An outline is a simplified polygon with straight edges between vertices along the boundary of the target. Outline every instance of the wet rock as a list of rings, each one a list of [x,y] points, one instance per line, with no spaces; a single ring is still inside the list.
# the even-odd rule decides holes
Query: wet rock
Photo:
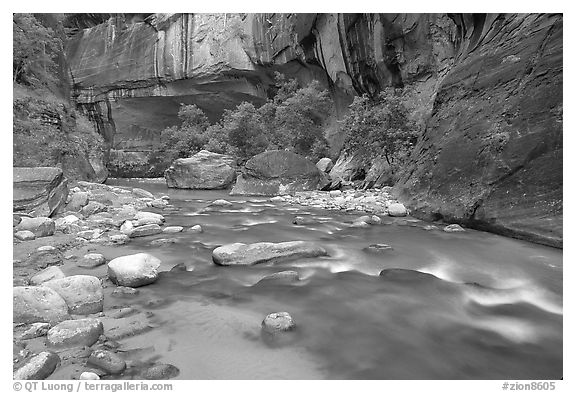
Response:
[[[237,265],[252,265],[265,262],[285,260],[301,258],[309,258],[328,255],[326,250],[315,243],[303,241],[290,241],[292,242],[274,243],[265,242],[249,244],[239,243],[228,244],[217,248],[213,250],[212,257],[214,263],[222,266]]]
[[[386,251],[394,249],[389,245],[381,243],[380,243],[378,244],[372,244],[365,248],[364,250],[377,253]]]
[[[178,368],[170,364],[157,364],[146,369],[143,374],[143,379],[150,380],[164,380],[173,378],[179,375],[180,372]]]
[[[41,237],[52,236],[55,231],[55,224],[53,220],[47,217],[36,217],[32,218],[26,217],[22,217],[22,221],[15,227],[16,231],[29,231],[33,233],[37,238]]]
[[[264,277],[257,283],[262,284],[268,283],[275,284],[291,284],[299,281],[299,276],[298,272],[294,271],[281,271]]]
[[[115,353],[105,350],[94,350],[88,359],[87,364],[98,368],[110,374],[119,374],[123,372],[126,367],[126,363],[120,356]]]
[[[158,272],[161,262],[158,258],[146,253],[140,253],[119,257],[112,260],[108,263],[108,276],[114,283],[120,286],[137,287],[150,284],[154,282],[158,279]]]
[[[36,237],[33,232],[26,230],[22,230],[24,231],[19,231],[14,234],[14,237],[22,241],[34,240]]]
[[[92,372],[84,371],[86,372],[82,372],[79,377],[80,380],[100,380],[100,378],[97,373]]]
[[[47,266],[60,265],[63,263],[63,256],[61,252],[56,249],[52,251],[36,251],[30,254],[27,259],[27,263],[29,266],[33,266],[37,268],[46,268]]]
[[[150,192],[146,190],[139,188],[134,188],[133,187],[132,192],[139,197],[144,198],[154,198],[154,195]]]
[[[89,201],[89,196],[88,192],[87,192],[79,191],[81,192],[76,192],[71,195],[70,200],[66,206],[68,210],[76,212],[80,211],[83,207],[87,205]]]
[[[415,270],[396,268],[392,268],[388,269],[385,269],[380,272],[379,276],[390,280],[402,282],[434,282],[439,280],[436,276],[426,273]]]
[[[166,200],[162,199],[156,199],[152,201],[151,200],[150,205],[151,207],[158,208],[162,209],[168,205],[168,203]]]
[[[164,220],[158,217],[146,216],[148,217],[143,217],[132,222],[134,227],[136,227],[153,224],[160,225],[162,225],[163,221]]]
[[[150,244],[155,246],[162,245],[178,243],[178,239],[174,238],[162,238],[160,239],[156,239],[150,242]]]
[[[173,188],[200,189],[223,189],[227,188],[233,183],[236,176],[236,171],[232,167],[234,160],[231,156],[214,153],[206,150],[203,150],[189,158],[181,158],[174,161],[170,167],[165,172],[165,177],[167,186]]]
[[[425,225],[425,226],[421,228],[428,231],[438,229],[438,227],[434,225]]]
[[[210,203],[210,207],[211,206],[229,207],[233,205],[233,203],[229,201],[223,199],[219,199]]]
[[[117,234],[115,235],[110,235],[109,237],[109,241],[114,244],[118,245],[122,245],[127,243],[129,240],[129,236],[125,234]]]
[[[388,208],[388,214],[393,217],[402,217],[407,215],[407,211],[404,205],[400,203],[392,203]]]
[[[165,217],[162,215],[157,213],[149,212],[139,212],[135,214],[134,218],[136,221],[147,220],[145,219],[154,220],[158,220],[162,222],[162,224],[165,220]]]
[[[81,267],[88,268],[94,268],[102,265],[106,263],[106,258],[101,254],[95,253],[91,253],[83,256],[83,258],[78,261],[77,265]]]
[[[321,189],[329,183],[327,175],[319,170],[313,163],[302,156],[291,152],[275,150],[276,151],[268,151],[258,154],[247,161],[230,194],[237,195],[276,195],[300,191]]]
[[[177,233],[182,232],[184,228],[181,226],[167,226],[169,227],[165,227],[162,232],[165,233]]]
[[[44,216],[48,217],[56,213],[65,203],[68,193],[67,181],[64,177],[62,170],[60,168],[48,167],[32,167],[28,168],[20,167],[13,167],[13,212],[26,212],[36,216]]]
[[[328,174],[334,165],[331,159],[327,157],[324,157],[319,160],[316,164],[316,166],[320,171]]]
[[[139,290],[135,288],[127,287],[123,286],[119,286],[113,290],[112,295],[112,296],[119,297],[131,297],[136,296],[139,294]]]
[[[127,317],[119,318],[110,318],[106,317],[101,319],[104,325],[106,337],[111,340],[120,340],[127,337],[130,337],[147,332],[152,328],[145,315],[141,314],[136,314]]]
[[[365,223],[369,225],[377,225],[381,223],[381,219],[378,216],[374,215],[370,216],[366,215],[358,218],[352,223],[354,224],[358,224]]]
[[[47,341],[49,345],[56,347],[90,346],[95,343],[103,332],[103,325],[99,320],[91,318],[87,318],[85,319],[81,319],[64,321],[58,324],[49,330],[47,336]]]
[[[40,285],[51,280],[65,278],[65,275],[59,267],[55,266],[50,266],[30,278],[30,285]]]
[[[203,229],[201,225],[195,225],[191,227],[187,230],[187,232],[198,233],[202,233],[203,231]]]
[[[24,331],[20,334],[19,338],[22,340],[32,339],[40,337],[45,336],[50,328],[50,323],[41,322],[37,322],[32,324]]]
[[[130,236],[134,229],[134,225],[133,225],[132,221],[128,220],[121,225],[120,230],[124,235]]]
[[[33,357],[25,364],[20,368],[14,372],[13,377],[14,380],[44,380],[52,374],[60,362],[60,359],[58,355],[52,352],[44,351]]]
[[[262,330],[267,333],[273,334],[293,330],[296,326],[294,320],[288,312],[279,312],[270,314],[263,320],[262,325]]]
[[[81,213],[86,217],[97,213],[104,212],[107,210],[107,206],[105,204],[95,201],[90,201],[88,204],[81,209]]]
[[[130,238],[139,237],[154,235],[161,233],[162,233],[162,229],[159,225],[155,224],[149,224],[134,228],[134,229],[129,235]]]
[[[302,216],[296,216],[292,222],[295,225],[309,225],[316,224],[319,222],[313,218],[314,217]]]
[[[42,284],[42,286],[51,288],[59,294],[65,301],[71,314],[89,314],[101,312],[103,308],[103,296],[102,285],[97,277],[84,275],[75,275],[64,278],[48,281]]]
[[[466,230],[457,224],[452,224],[447,226],[442,230],[445,232],[463,232]]]
[[[68,306],[62,297],[55,291],[49,287],[39,286],[34,286],[30,287],[13,287],[13,323],[59,322],[69,318]]]

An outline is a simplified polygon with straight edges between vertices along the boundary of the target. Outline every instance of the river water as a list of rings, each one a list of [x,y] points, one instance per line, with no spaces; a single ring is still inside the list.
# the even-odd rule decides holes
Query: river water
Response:
[[[383,217],[383,224],[353,229],[349,224],[359,215],[269,202],[265,197],[231,197],[224,191],[197,191],[168,189],[164,184],[114,179],[110,184],[144,188],[156,194],[168,194],[175,209],[162,210],[167,225],[202,225],[204,233],[186,232],[137,238],[124,246],[103,250],[108,258],[139,252],[147,252],[163,260],[161,277],[155,284],[140,288],[140,295],[132,299],[106,298],[108,304],[132,306],[150,312],[157,327],[149,332],[122,340],[126,356],[176,365],[180,370],[179,379],[558,379],[562,377],[562,250],[555,249],[473,230],[457,233],[422,229],[427,223],[411,219]],[[212,263],[211,250],[220,245],[235,242],[278,242],[304,239],[317,242],[329,251],[330,256],[246,267],[220,267]],[[273,340],[261,336],[260,325],[267,313],[289,311],[298,328]],[[257,282],[265,276],[284,270],[298,270],[301,281],[291,284]],[[318,224],[299,226],[291,224],[295,215],[310,215]],[[223,198],[233,202],[233,206],[205,211],[210,201]],[[375,242],[391,245],[393,250],[369,252],[364,249]],[[159,238],[175,239],[175,243],[156,245],[150,243]],[[380,277],[379,272],[384,269],[409,269]]]

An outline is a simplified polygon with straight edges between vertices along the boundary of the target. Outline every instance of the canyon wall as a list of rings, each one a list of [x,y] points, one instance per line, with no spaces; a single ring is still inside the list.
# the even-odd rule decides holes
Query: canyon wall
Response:
[[[176,114],[181,104],[197,104],[214,120],[243,100],[259,104],[274,93],[273,72],[279,71],[304,83],[317,79],[329,89],[336,103],[334,119],[340,118],[355,94],[374,95],[387,86],[401,87],[406,104],[424,131],[394,190],[416,215],[456,222],[556,246],[562,245],[562,15],[484,14],[155,14],[98,15],[68,15],[66,22],[72,33],[66,47],[75,101],[96,121],[113,151],[146,154],[157,146],[161,129],[177,122]],[[337,150],[344,136],[334,131],[327,136]]]

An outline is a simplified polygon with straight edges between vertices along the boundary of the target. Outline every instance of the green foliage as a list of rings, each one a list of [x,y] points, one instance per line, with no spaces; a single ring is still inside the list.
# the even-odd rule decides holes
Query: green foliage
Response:
[[[171,159],[191,156],[203,148],[218,153],[234,154],[241,162],[266,150],[287,149],[303,155],[314,161],[328,155],[328,144],[323,134],[325,123],[332,109],[332,102],[327,91],[322,89],[319,83],[315,81],[300,89],[296,80],[287,80],[283,75],[276,73],[276,81],[279,88],[274,98],[258,108],[248,102],[242,102],[234,109],[225,111],[219,123],[210,125],[202,110],[194,105],[182,106],[178,115],[182,123],[181,125],[167,128],[161,133],[161,149]]]
[[[78,157],[88,158],[91,153],[102,149],[103,141],[101,137],[87,118],[71,109],[53,96],[47,95],[41,99],[26,95],[15,98],[13,102],[13,166],[56,166],[64,162],[67,158]]]
[[[342,126],[346,133],[347,137],[344,145],[346,150],[352,151],[367,160],[384,157],[390,165],[397,164],[400,159],[410,153],[417,139],[418,133],[416,124],[408,119],[408,113],[399,96],[391,88],[380,93],[377,99],[373,101],[366,95],[359,97],[355,97],[353,102],[350,106],[350,111],[342,122]]]
[[[50,82],[55,82],[58,68],[56,59],[62,47],[62,41],[56,35],[52,29],[44,26],[31,14],[13,14],[13,82],[29,85],[47,84]]]

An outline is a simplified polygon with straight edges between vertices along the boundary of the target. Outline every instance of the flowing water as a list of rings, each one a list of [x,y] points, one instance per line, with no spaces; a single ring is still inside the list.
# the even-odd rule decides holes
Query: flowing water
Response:
[[[133,299],[106,298],[109,304],[134,306],[151,312],[158,327],[148,332],[122,341],[126,356],[173,364],[180,369],[179,379],[556,379],[562,378],[562,251],[482,232],[446,233],[440,230],[424,230],[425,223],[412,219],[384,217],[382,225],[351,229],[350,222],[359,215],[269,202],[267,198],[228,196],[226,191],[197,191],[168,189],[164,184],[117,180],[113,184],[145,188],[156,194],[169,194],[174,208],[161,211],[166,218],[166,225],[202,225],[204,233],[186,232],[133,239],[125,246],[102,250],[108,257],[146,251],[163,260],[161,277],[155,284],[140,288],[141,294]],[[235,242],[277,242],[308,239],[317,242],[329,251],[330,256],[246,267],[219,267],[211,262],[211,250],[219,245]],[[289,311],[298,328],[273,340],[261,336],[260,325],[267,313]],[[297,270],[302,280],[293,284],[257,283],[262,277],[284,270]],[[291,224],[295,215],[311,215],[318,224],[299,226]],[[223,198],[233,202],[233,206],[204,210],[211,201]],[[375,242],[391,245],[393,250],[370,252],[364,249]],[[159,238],[175,239],[175,243],[156,245],[150,243]],[[382,269],[406,269],[385,276],[378,276]]]

